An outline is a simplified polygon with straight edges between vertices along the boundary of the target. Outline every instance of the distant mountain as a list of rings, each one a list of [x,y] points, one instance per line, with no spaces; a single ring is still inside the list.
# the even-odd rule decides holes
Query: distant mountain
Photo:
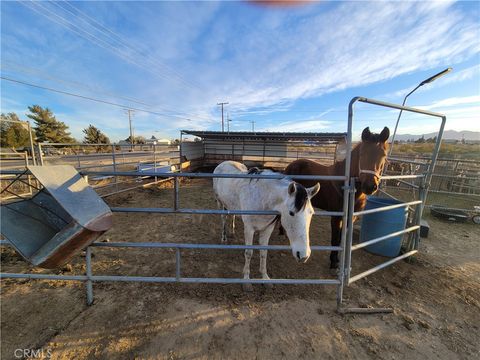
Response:
[[[480,132],[470,131],[463,131],[447,130],[444,131],[443,140],[460,140],[464,139],[468,141],[480,141]],[[422,137],[422,134],[418,135],[406,134],[398,134],[395,138],[396,140],[403,141],[412,140],[416,140]],[[434,137],[438,134],[433,132],[429,133],[423,134],[424,138],[426,139]]]

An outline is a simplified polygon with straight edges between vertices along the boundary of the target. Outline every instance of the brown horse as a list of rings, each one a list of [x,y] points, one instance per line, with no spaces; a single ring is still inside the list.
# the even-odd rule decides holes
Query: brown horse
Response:
[[[368,126],[362,133],[362,141],[351,151],[351,163],[349,176],[357,179],[355,185],[356,189],[355,198],[355,211],[359,211],[364,209],[366,202],[366,196],[375,193],[378,188],[381,173],[382,173],[386,158],[388,145],[387,142],[390,132],[386,126],[380,134],[371,133]],[[311,201],[313,206],[328,211],[343,211],[343,182],[324,180],[320,180],[320,191]],[[304,159],[299,159],[289,164],[285,170],[285,174],[292,175],[319,175],[336,176],[345,174],[345,160],[337,162],[330,166],[325,166],[310,160]],[[331,246],[339,246],[341,238],[342,222],[342,217],[331,217]],[[330,255],[330,268],[335,270],[338,266],[338,251],[332,251]],[[306,187],[314,186],[317,180],[299,180],[297,181]]]

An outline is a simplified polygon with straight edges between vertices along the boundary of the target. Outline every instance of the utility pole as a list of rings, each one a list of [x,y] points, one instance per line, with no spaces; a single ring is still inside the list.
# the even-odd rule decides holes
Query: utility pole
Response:
[[[229,116],[229,114],[227,111],[227,131],[229,134],[230,130],[230,122],[232,122],[232,121]]]
[[[221,106],[222,118],[222,132],[224,132],[224,105],[230,104],[227,102],[221,102],[216,104],[219,106]]]
[[[133,151],[133,146],[135,142],[132,127],[132,119],[131,121],[132,113],[135,111],[130,109],[124,109],[127,111],[129,122],[130,139],[131,147],[131,151]]]
[[[255,132],[255,120],[252,120],[250,121],[252,125],[252,132]]]

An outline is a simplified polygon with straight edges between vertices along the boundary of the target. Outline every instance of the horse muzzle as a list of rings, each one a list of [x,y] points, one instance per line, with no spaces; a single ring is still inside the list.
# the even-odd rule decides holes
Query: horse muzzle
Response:
[[[300,251],[296,251],[294,256],[295,256],[296,261],[300,263],[306,263],[310,256],[311,255],[306,255],[301,253]]]
[[[370,183],[368,184],[362,183],[361,189],[364,194],[370,195],[376,192],[378,188],[378,185],[375,183]]]

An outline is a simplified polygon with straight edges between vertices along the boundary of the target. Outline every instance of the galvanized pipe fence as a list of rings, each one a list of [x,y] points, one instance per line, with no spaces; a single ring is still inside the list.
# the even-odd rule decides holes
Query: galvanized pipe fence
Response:
[[[339,246],[311,246],[312,251],[339,251],[340,263],[336,279],[259,279],[186,277],[182,276],[181,249],[262,250],[284,251],[290,250],[290,246],[278,245],[243,245],[137,242],[115,242],[109,243],[95,242],[86,248],[86,275],[25,274],[15,273],[0,273],[0,278],[46,279],[55,280],[81,281],[86,283],[87,301],[89,305],[93,303],[93,283],[102,281],[121,282],[150,282],[154,283],[179,282],[183,283],[262,284],[319,284],[336,286],[337,307],[340,308],[342,304],[344,286],[359,280],[418,252],[420,222],[429,184],[438,152],[446,119],[443,115],[427,111],[365,98],[359,97],[352,99],[349,105],[348,127],[346,135],[347,154],[345,160],[345,174],[337,176],[291,175],[297,179],[343,181],[343,202],[342,211],[316,211],[314,216],[335,216],[342,217],[342,234]],[[385,176],[381,180],[398,179],[421,179],[421,184],[418,188],[419,200],[368,210],[354,211],[355,197],[355,179],[350,177],[352,138],[353,108],[357,101],[390,108],[395,108],[441,118],[442,120],[434,154],[425,174],[415,175]],[[92,268],[92,249],[97,248],[124,248],[175,249],[175,277],[94,275]],[[81,175],[122,176],[147,176],[165,178],[173,178],[174,187],[173,208],[132,208],[114,207],[110,209],[115,212],[178,214],[245,215],[255,216],[262,215],[278,215],[277,211],[229,210],[197,209],[180,208],[179,184],[180,177],[197,178],[233,178],[256,179],[283,179],[286,175],[186,173],[158,173],[154,171],[131,172],[113,171],[94,171],[82,170]],[[415,218],[408,228],[373,239],[365,243],[353,245],[353,218],[392,209],[393,208],[415,206]],[[403,234],[411,234],[408,252],[351,277],[352,253],[361,248]],[[1,169],[0,174],[13,173]],[[8,245],[8,241],[1,241],[0,245]]]
[[[247,279],[225,278],[194,278],[181,276],[181,249],[203,249],[244,250],[248,249],[255,250],[266,250],[281,251],[290,250],[290,246],[278,245],[240,245],[206,244],[165,243],[151,242],[144,243],[130,242],[108,243],[96,242],[86,248],[86,276],[70,276],[43,274],[26,274],[4,273],[0,274],[1,278],[49,279],[56,280],[85,281],[87,290],[87,304],[93,304],[93,282],[104,281],[111,281],[154,282],[212,283],[235,284],[251,283],[255,284],[262,283],[281,284],[312,284],[343,285],[341,279]],[[92,266],[92,249],[97,247],[120,248],[142,248],[161,249],[170,248],[175,249],[176,264],[175,269],[176,277],[160,277],[93,275]],[[179,205],[180,200],[179,191],[180,184],[178,179],[182,177],[209,178],[217,177],[222,178],[242,178],[273,179],[284,179],[286,175],[236,174],[186,173],[160,174],[153,172],[119,172],[118,176],[137,176],[143,174],[151,176],[168,177],[174,178],[174,195],[172,208],[125,208],[111,207],[112,212],[156,213],[169,214],[196,214],[225,215],[248,215],[252,216],[279,215],[278,211],[230,210],[198,209],[182,209]],[[325,179],[335,181],[343,181],[345,176],[300,176],[305,179],[318,180]],[[311,251],[343,251],[341,246],[312,246]],[[346,212],[336,212],[322,211],[314,214],[318,216],[345,216]],[[83,171],[81,175],[90,175],[99,174],[99,172]],[[101,174],[108,176],[114,172],[102,172]],[[2,241],[0,245],[8,245],[7,241]]]
[[[438,197],[430,198],[429,204],[425,204],[425,208],[432,208],[440,205],[443,210],[447,210],[460,211],[470,213],[476,213],[474,207],[480,205],[480,161],[471,159],[445,158],[438,158],[436,166],[439,171],[431,174],[433,183],[429,187],[429,193],[438,194]],[[412,173],[416,171],[425,172],[431,161],[431,158],[420,156],[414,156],[414,158],[397,155],[387,157],[392,164],[401,164],[402,171],[389,169],[388,172],[394,174],[405,171]],[[410,187],[401,180],[397,180],[398,186],[385,186],[385,189],[390,188],[401,191],[409,191]],[[405,169],[403,165],[408,165],[410,169]],[[416,170],[411,167],[417,167]]]
[[[114,173],[121,167],[130,166],[142,166],[144,170],[152,169],[156,172],[158,168],[162,166],[166,163],[170,165],[178,165],[178,150],[176,146],[163,144],[120,144],[116,143],[110,144],[92,144],[50,143],[46,142],[37,144],[37,155],[42,166],[48,162],[55,163],[70,163],[79,171],[91,169],[111,168]],[[123,180],[119,180],[117,175],[111,175],[113,182],[92,187],[96,189],[114,187],[114,190],[100,195],[103,197],[114,195],[123,192],[135,189],[142,186],[148,187],[159,182],[156,176],[153,181],[140,185],[136,185],[129,188],[120,188],[119,185],[151,178],[148,176],[129,177]],[[47,160],[43,154],[52,148],[67,149],[71,151],[77,152],[73,155],[69,154],[62,157],[54,157]],[[102,153],[93,153],[89,151],[85,154],[83,149],[93,149],[102,149]],[[100,163],[90,164],[97,159],[101,162],[103,157],[107,162],[106,164]],[[136,161],[128,161],[127,158],[136,158]],[[84,176],[88,183],[88,175],[84,174]],[[145,165],[152,165],[146,168]]]

